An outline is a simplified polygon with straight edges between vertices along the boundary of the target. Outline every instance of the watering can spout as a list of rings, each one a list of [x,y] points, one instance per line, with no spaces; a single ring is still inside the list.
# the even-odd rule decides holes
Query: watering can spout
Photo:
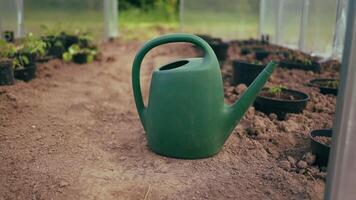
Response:
[[[229,124],[227,124],[226,131],[227,134],[225,139],[226,139],[247,110],[256,98],[258,94],[265,84],[275,69],[278,63],[274,62],[270,62],[247,89],[243,94],[239,100],[232,105],[227,107],[227,114],[228,120],[225,121]]]

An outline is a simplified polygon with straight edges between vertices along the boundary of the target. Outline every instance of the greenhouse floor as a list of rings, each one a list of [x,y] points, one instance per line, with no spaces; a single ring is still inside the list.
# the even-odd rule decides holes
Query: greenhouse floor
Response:
[[[291,114],[286,121],[280,121],[256,111],[252,106],[229,138],[219,154],[211,158],[196,160],[182,160],[163,157],[152,153],[147,146],[145,134],[136,112],[131,87],[131,67],[133,58],[142,43],[116,41],[102,45],[103,54],[101,60],[87,65],[68,64],[55,60],[39,65],[38,78],[28,83],[19,82],[14,86],[0,87],[0,199],[184,199],[244,199],[253,200],[270,199],[277,200],[308,199],[323,200],[326,170],[315,166],[302,166],[299,162],[309,156],[309,142],[308,133],[315,128],[331,128],[335,105],[335,97],[319,94],[317,89],[304,86],[305,82],[319,75],[309,72],[298,70],[277,69],[270,82],[306,91],[312,95],[304,114]],[[154,67],[173,59],[195,56],[194,50],[190,45],[175,44],[161,46],[149,54],[142,67],[141,78],[144,96],[147,96],[151,73]],[[224,80],[228,80],[229,67],[224,66],[223,71]],[[226,102],[230,102],[239,95],[226,95]],[[225,91],[231,91],[231,87],[226,83]],[[326,72],[323,76],[330,77],[332,73]],[[255,129],[253,134],[247,129]]]

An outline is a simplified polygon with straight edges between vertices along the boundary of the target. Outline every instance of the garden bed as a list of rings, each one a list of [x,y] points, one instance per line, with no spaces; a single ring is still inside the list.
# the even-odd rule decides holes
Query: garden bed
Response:
[[[267,115],[251,107],[228,140],[219,154],[211,158],[198,160],[180,160],[159,156],[151,152],[146,145],[146,139],[133,102],[131,87],[131,69],[133,57],[142,44],[134,42],[119,42],[102,44],[103,58],[90,64],[80,65],[54,60],[38,65],[37,78],[28,83],[22,82],[9,86],[1,86],[0,91],[0,161],[0,198],[9,199],[89,199],[95,197],[103,199],[189,199],[248,199],[252,200],[269,199],[279,200],[286,199],[305,199],[322,200],[324,193],[326,169],[313,164],[315,157],[311,154],[309,132],[315,129],[331,128],[336,101],[336,96],[321,94],[318,88],[309,87],[305,84],[317,77],[338,78],[337,71],[322,67],[320,74],[310,71],[280,68],[273,74],[267,86],[282,84],[291,89],[299,90],[308,94],[310,99],[305,110],[300,114],[287,114],[286,120],[278,120],[274,114]],[[170,44],[155,49],[146,59],[142,68],[142,86],[144,98],[148,96],[149,80],[153,68],[179,57],[185,58],[195,56],[195,51],[190,45],[180,44]],[[232,70],[230,59],[234,57],[253,59],[252,53],[241,57],[237,47],[229,50],[229,58],[222,67],[226,103],[233,103],[245,89],[244,85],[231,86]]]

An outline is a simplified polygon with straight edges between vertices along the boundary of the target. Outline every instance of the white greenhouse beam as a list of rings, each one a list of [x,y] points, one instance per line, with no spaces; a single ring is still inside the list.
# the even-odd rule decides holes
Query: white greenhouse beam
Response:
[[[179,19],[180,27],[180,31],[183,32],[184,27],[184,23],[183,19],[184,15],[184,0],[180,0],[179,3]]]
[[[348,0],[338,0],[337,9],[336,21],[335,25],[333,42],[332,49],[332,57],[335,58],[341,58],[342,54],[343,47],[345,35],[346,24],[347,8]]]
[[[104,24],[105,38],[107,39],[114,38],[118,37],[119,32],[118,31],[118,0],[104,0],[103,4],[104,20]]]
[[[23,0],[17,0],[15,1],[16,5],[16,10],[17,26],[16,36],[17,38],[21,38],[25,36],[24,27],[24,4]]]
[[[331,154],[328,169],[325,197],[326,200],[355,200],[356,194],[356,142],[356,71],[355,65],[356,61],[356,1],[352,0],[348,4],[347,26],[346,31],[343,54],[339,92],[338,94],[336,111],[333,130]]]
[[[304,51],[305,51],[305,40],[307,33],[308,24],[309,12],[310,0],[303,0],[303,3],[301,17],[300,31],[299,36],[299,42],[298,46],[299,50]]]

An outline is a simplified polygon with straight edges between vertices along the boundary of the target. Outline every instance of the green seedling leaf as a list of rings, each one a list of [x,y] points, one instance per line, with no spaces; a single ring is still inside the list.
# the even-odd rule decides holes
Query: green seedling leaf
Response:
[[[63,53],[62,57],[65,62],[69,62],[72,61],[73,56],[72,55],[72,54],[68,52],[64,52],[66,53]]]
[[[87,63],[92,63],[94,60],[94,55],[88,54],[86,58],[87,59]]]
[[[75,44],[71,46],[70,46],[68,50],[69,53],[73,55],[80,52],[80,46],[76,44]]]

